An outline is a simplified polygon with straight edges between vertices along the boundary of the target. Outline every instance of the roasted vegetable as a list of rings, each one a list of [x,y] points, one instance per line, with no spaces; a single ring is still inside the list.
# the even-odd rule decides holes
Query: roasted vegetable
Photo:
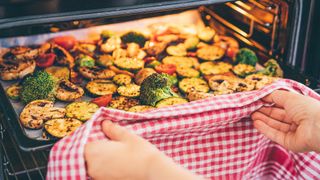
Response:
[[[56,138],[62,138],[69,135],[75,131],[76,129],[82,125],[82,122],[76,119],[72,118],[59,118],[57,119],[53,119],[49,120],[44,123],[44,127],[47,133]]]
[[[129,43],[135,43],[139,44],[140,47],[144,47],[144,45],[147,39],[142,33],[131,31],[132,32],[127,32],[127,33],[121,36],[122,43],[126,44]]]
[[[59,36],[54,38],[50,41],[66,49],[67,50],[71,50],[75,45],[77,41],[73,36]]]
[[[187,50],[192,50],[196,48],[199,42],[199,38],[194,36],[190,36],[192,37],[188,37],[184,42],[184,45]]]
[[[142,82],[140,92],[140,100],[143,104],[148,105],[155,106],[158,101],[171,97],[173,97],[177,96],[171,89],[171,83],[169,79],[168,79],[166,75],[154,73],[155,74],[153,74],[149,76]]]
[[[218,46],[206,46],[201,48],[196,51],[197,57],[203,60],[212,61],[220,59],[224,56],[225,50]]]
[[[182,98],[176,97],[171,97],[169,98],[164,99],[160,101],[156,104],[157,109],[158,108],[160,108],[176,105],[183,104],[188,102],[187,100]]]
[[[200,70],[203,75],[210,75],[223,74],[229,72],[231,70],[232,66],[231,64],[223,62],[205,62],[200,64]]]
[[[127,85],[131,83],[132,79],[129,75],[123,74],[118,74],[113,77],[113,82],[116,83],[116,84],[121,86],[122,85]]]
[[[95,65],[95,60],[91,57],[87,55],[83,54],[80,54],[76,59],[76,64],[82,67],[94,67]]]
[[[112,99],[112,94],[110,94],[102,96],[92,99],[91,102],[96,104],[100,107],[104,107],[108,105]]]
[[[196,59],[191,57],[182,57],[172,56],[169,56],[165,57],[162,61],[162,63],[167,64],[173,64],[177,66],[175,67],[189,67],[189,68],[193,66]]]
[[[66,67],[56,66],[52,66],[45,69],[45,71],[49,74],[58,79],[69,79],[70,75],[70,70]]]
[[[237,64],[237,65],[233,67],[232,71],[238,76],[242,78],[246,77],[246,76],[251,74],[255,72],[256,70],[254,66],[245,64]]]
[[[167,47],[166,51],[169,55],[176,56],[186,56],[187,54],[187,50],[185,46],[183,45],[185,44],[180,44],[176,45],[174,47],[174,45]]]
[[[99,109],[99,106],[93,103],[89,102],[82,101],[80,102],[74,102],[66,106],[66,116],[70,118],[74,118],[78,119],[82,121],[86,121],[90,119],[95,112]]]
[[[117,36],[113,36],[108,39],[102,44],[101,43],[100,50],[105,53],[109,53],[115,51],[115,50],[120,48],[121,46],[121,39]]]
[[[21,79],[27,75],[33,73],[35,69],[36,65],[36,63],[33,59],[29,60],[20,60],[11,52],[14,50],[3,50],[3,52],[0,51],[0,79],[7,81],[10,80]],[[23,57],[27,55],[24,54],[18,54]]]
[[[209,87],[207,83],[203,79],[197,78],[184,78],[179,82],[179,86],[180,90],[184,93],[188,93],[191,90],[195,90],[199,92],[205,92],[205,93],[209,91]]]
[[[251,50],[247,48],[244,48],[240,49],[236,56],[236,63],[239,64],[245,64],[255,66],[258,61],[258,59],[255,53]]]
[[[108,54],[103,54],[105,55],[100,55],[97,59],[97,61],[96,61],[98,65],[105,67],[108,67],[113,65],[113,58],[112,56]]]
[[[155,60],[150,62],[144,67],[149,68],[154,68],[162,63],[156,60]]]
[[[157,72],[153,69],[149,68],[144,68],[140,70],[135,76],[135,83],[139,85],[141,85],[144,80],[145,79],[149,76]]]
[[[155,108],[151,106],[142,105],[139,105],[131,107],[128,111],[131,112],[143,112],[155,109]]]
[[[10,86],[6,89],[6,93],[9,98],[13,100],[19,100],[20,96],[21,89],[22,87],[18,84],[14,84]]]
[[[109,102],[109,107],[121,110],[123,110],[127,111],[132,107],[139,105],[139,100],[135,99],[122,96],[119,96],[111,100],[110,104]]]
[[[55,95],[56,98],[62,101],[71,102],[69,101],[74,101],[78,99],[83,96],[84,92],[84,90],[80,87],[74,84],[67,80],[61,80],[58,84],[58,86]]]
[[[144,66],[144,61],[140,59],[134,58],[118,58],[120,59],[116,59],[115,58],[114,63],[118,68],[130,71],[136,71],[143,68]]]
[[[245,79],[247,83],[253,85],[256,90],[263,88],[263,87],[272,83],[278,79],[279,78],[271,77],[261,74],[254,74],[247,76]]]
[[[177,72],[179,76],[180,77],[184,77],[182,78],[189,77],[198,77],[200,76],[200,72],[192,68],[177,67],[179,68],[177,68]]]
[[[38,129],[42,128],[44,122],[51,119],[58,118],[62,118],[64,117],[66,112],[64,108],[60,108],[54,107],[54,103],[52,101],[44,100],[37,100],[31,102],[25,106],[20,115],[20,121],[24,127],[32,129]]]
[[[112,81],[108,80],[94,80],[87,83],[86,88],[88,91],[90,93],[95,96],[101,96],[115,93],[116,92],[118,87]]]
[[[107,69],[106,69],[96,66],[92,67],[79,67],[79,73],[84,77],[88,79],[110,79],[114,77],[116,75],[114,71]]]
[[[257,73],[260,74],[261,74],[274,77],[283,77],[283,72],[280,66],[277,62],[276,60],[272,59],[271,59],[267,61],[264,65],[265,68]]]
[[[163,73],[167,74],[172,75],[176,72],[176,66],[173,64],[159,64],[161,65],[157,65],[155,68],[156,72],[161,73],[159,74]]]
[[[54,53],[49,53],[47,54],[42,54],[37,57],[36,61],[36,65],[39,67],[44,68],[52,66],[55,60],[56,56]]]
[[[216,31],[213,29],[209,27],[205,27],[205,28],[199,30],[198,35],[198,36],[200,39],[201,40],[206,42],[210,42],[214,37],[216,35]]]
[[[140,86],[139,86],[135,84],[128,84],[130,85],[120,86],[117,90],[118,94],[122,96],[129,97],[138,97],[140,94]]]
[[[49,75],[47,72],[43,71],[38,71],[32,76],[27,77],[23,82],[22,85],[21,94],[20,92],[20,97],[23,103],[28,103],[35,100],[41,99],[45,99],[54,100],[54,96],[56,84],[56,81],[53,76]]]
[[[114,36],[114,32],[113,32],[109,30],[103,30],[100,35],[101,39],[106,40],[113,36]]]
[[[88,43],[82,43],[80,44],[79,44],[76,46],[78,51],[83,54],[90,56],[94,56],[94,53],[96,49],[96,45]]]

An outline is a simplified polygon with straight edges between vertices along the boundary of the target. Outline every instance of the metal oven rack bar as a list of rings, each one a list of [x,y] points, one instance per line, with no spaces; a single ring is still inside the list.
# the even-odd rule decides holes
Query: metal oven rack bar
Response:
[[[0,179],[10,180],[13,179],[18,180],[22,179],[31,180],[35,179],[40,180],[45,179],[47,161],[48,161],[49,150],[38,151],[34,152],[25,152],[18,148],[18,146],[13,138],[6,129],[7,129],[7,125],[3,120],[3,116],[0,111],[0,147],[1,157],[2,165],[1,163],[3,174],[2,172],[3,178],[0,174]]]

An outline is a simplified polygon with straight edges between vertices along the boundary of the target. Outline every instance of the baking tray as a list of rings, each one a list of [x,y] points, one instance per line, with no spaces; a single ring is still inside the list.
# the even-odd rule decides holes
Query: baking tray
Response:
[[[0,54],[7,48],[18,46],[39,45],[54,37],[64,35],[74,35],[79,41],[83,40],[98,39],[101,31],[106,29],[118,32],[122,32],[134,29],[135,30],[144,31],[148,25],[156,23],[164,23],[179,22],[179,24],[184,26],[184,29],[188,30],[188,27],[200,26],[204,25],[198,10],[188,10],[180,13],[156,17],[141,19],[136,20],[100,26],[77,30],[54,33],[43,34],[28,36],[13,37],[0,39]],[[5,116],[5,120],[9,121],[9,126],[20,148],[26,151],[32,151],[44,149],[52,146],[57,141],[43,138],[43,130],[33,130],[24,128],[19,121],[19,115],[25,105],[20,102],[9,99],[4,91],[9,85],[19,82],[17,81],[0,81],[0,95],[1,107],[3,110]],[[55,104],[56,107],[65,107],[68,103],[57,101]],[[90,100],[90,96],[83,96],[80,100]]]

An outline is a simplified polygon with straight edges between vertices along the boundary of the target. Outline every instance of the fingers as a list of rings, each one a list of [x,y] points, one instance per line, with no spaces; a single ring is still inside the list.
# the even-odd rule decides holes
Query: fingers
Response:
[[[260,120],[256,120],[255,122],[254,120],[254,125],[257,130],[263,134],[268,138],[277,143],[283,146],[285,146],[285,138],[286,134],[285,133],[273,128],[272,127],[268,125],[264,122]]]
[[[261,121],[263,122],[272,128],[273,128],[279,131],[283,132],[287,132],[291,130],[291,125],[280,121],[276,119],[273,119],[273,118],[266,115],[258,111],[254,113],[253,113],[251,117],[254,121]]]
[[[273,119],[283,122],[287,123],[291,123],[292,122],[291,120],[287,118],[286,113],[287,112],[283,109],[275,107],[262,107],[255,112],[258,112],[263,113],[265,115]]]
[[[108,120],[106,120],[102,122],[102,130],[107,137],[111,140],[116,141],[123,141],[134,138],[137,135],[135,135],[131,133],[123,127],[119,126],[120,125],[115,124]]]
[[[278,107],[284,107],[286,102],[292,98],[293,96],[293,94],[287,91],[281,90],[277,90],[267,96],[261,99],[264,101],[270,103],[276,103],[274,104]]]

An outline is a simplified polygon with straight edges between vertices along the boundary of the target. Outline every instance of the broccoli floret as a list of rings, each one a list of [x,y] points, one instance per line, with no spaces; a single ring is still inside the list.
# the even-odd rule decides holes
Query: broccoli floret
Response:
[[[149,76],[142,82],[140,90],[140,100],[143,104],[148,105],[155,106],[157,102],[158,102],[163,99],[165,99],[171,97],[178,97],[178,95],[171,90],[172,81],[169,79],[167,75],[154,73],[155,74],[153,74]]]
[[[245,64],[255,66],[258,61],[258,59],[255,53],[251,50],[247,48],[244,48],[240,49],[236,56],[236,63],[239,64]]]
[[[264,65],[265,68],[257,73],[261,74],[274,77],[283,77],[283,72],[280,66],[277,62],[276,60],[272,59],[271,59],[267,61]]]
[[[176,76],[169,75],[169,74],[163,73],[164,74],[160,74],[168,79],[168,84],[171,88],[171,86],[177,85],[178,81],[178,80]]]
[[[100,37],[103,41],[104,42],[111,37],[115,35],[114,34],[112,31],[107,30],[103,30],[100,35]]]
[[[133,43],[131,42],[139,44],[140,47],[144,47],[144,45],[147,39],[146,38],[144,35],[138,32],[134,32],[133,31],[129,32],[121,36],[121,39],[124,44],[129,43]]]
[[[28,103],[35,100],[42,99],[54,100],[54,93],[56,85],[56,81],[54,77],[44,71],[38,71],[33,75],[28,77],[23,81],[22,85],[22,89],[20,95],[20,97],[23,103]]]

